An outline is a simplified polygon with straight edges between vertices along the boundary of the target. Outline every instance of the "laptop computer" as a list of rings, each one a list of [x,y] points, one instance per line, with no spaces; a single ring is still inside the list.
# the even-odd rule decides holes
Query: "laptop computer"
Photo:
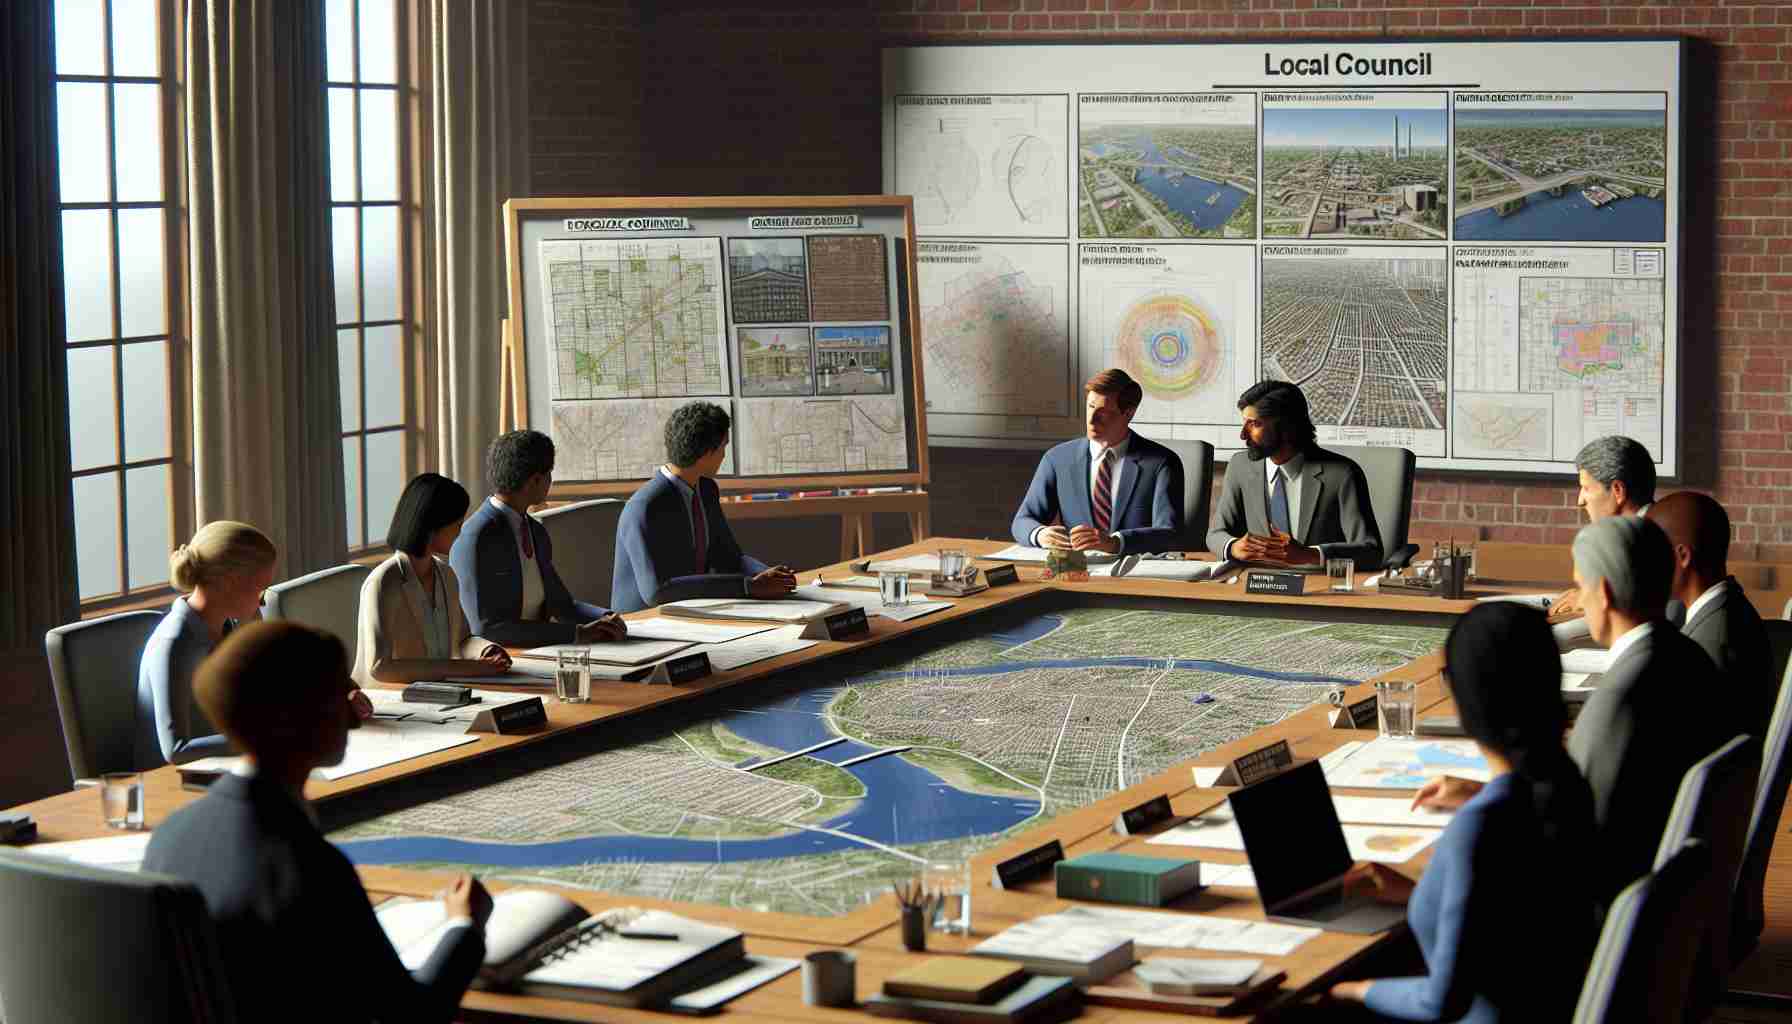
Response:
[[[1363,934],[1379,933],[1405,921],[1405,907],[1378,902],[1371,893],[1346,894],[1342,880],[1354,864],[1319,761],[1308,761],[1231,794],[1229,800],[1236,826],[1240,830],[1265,912],[1269,920],[1319,927],[1326,930]]]

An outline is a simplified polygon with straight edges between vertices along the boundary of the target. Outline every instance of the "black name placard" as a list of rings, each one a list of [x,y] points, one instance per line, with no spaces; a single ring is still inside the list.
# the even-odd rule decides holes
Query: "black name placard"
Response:
[[[1233,759],[1213,784],[1219,786],[1247,786],[1275,774],[1293,765],[1294,759],[1288,740],[1276,741],[1259,749]]]
[[[802,634],[803,639],[818,639],[840,641],[868,635],[870,631],[867,615],[862,608],[851,608],[843,611],[823,616],[810,622]]]
[[[1160,795],[1126,810],[1117,816],[1113,829],[1117,833],[1125,835],[1134,835],[1175,819],[1168,795]]]
[[[647,680],[651,683],[681,684],[704,678],[712,674],[713,668],[707,652],[700,652],[669,658],[657,664],[654,671]]]
[[[992,882],[995,888],[1006,889],[1051,870],[1052,866],[1066,858],[1060,841],[1055,839],[1042,845],[995,864]]]
[[[1281,596],[1303,596],[1305,589],[1307,576],[1303,573],[1256,570],[1250,570],[1246,577],[1246,593]]]
[[[1011,564],[1005,564],[984,569],[983,574],[984,579],[988,586],[993,587],[1016,583],[1019,579],[1017,567]]]
[[[547,718],[542,700],[538,696],[484,709],[476,716],[467,731],[478,733],[494,733],[500,735],[512,735],[534,731],[547,725]]]
[[[1377,696],[1373,694],[1363,699],[1349,704],[1332,713],[1332,727],[1336,729],[1349,729],[1353,730],[1374,729],[1378,727],[1378,703]]]

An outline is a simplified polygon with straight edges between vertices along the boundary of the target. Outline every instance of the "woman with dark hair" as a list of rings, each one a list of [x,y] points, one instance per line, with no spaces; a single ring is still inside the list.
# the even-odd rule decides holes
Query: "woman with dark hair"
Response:
[[[1333,998],[1360,1001],[1378,1014],[1399,1020],[1476,1022],[1564,1020],[1571,1014],[1596,937],[1597,919],[1587,865],[1593,829],[1593,796],[1562,743],[1567,717],[1560,693],[1560,659],[1544,614],[1509,602],[1480,605],[1456,623],[1446,642],[1446,678],[1463,727],[1487,759],[1494,778],[1482,785],[1439,779],[1420,791],[1414,805],[1446,806],[1467,795],[1437,845],[1417,886],[1392,870],[1369,864],[1358,872],[1388,900],[1408,902],[1408,920],[1426,961],[1425,975],[1341,983],[1331,988]],[[1513,948],[1514,936],[1523,936],[1523,953]]]
[[[434,473],[423,473],[412,479],[401,493],[387,539],[395,554],[373,570],[362,586],[354,678],[363,685],[374,682],[402,683],[453,676],[491,675],[508,671],[511,659],[501,646],[470,633],[459,598],[459,584],[447,558],[471,503],[467,490],[454,481]]]

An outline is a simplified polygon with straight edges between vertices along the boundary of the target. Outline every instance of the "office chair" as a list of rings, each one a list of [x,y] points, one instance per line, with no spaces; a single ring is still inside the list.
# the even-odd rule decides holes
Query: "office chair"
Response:
[[[1163,440],[1152,438],[1175,453],[1181,462],[1183,471],[1182,509],[1184,520],[1184,539],[1178,544],[1179,550],[1198,551],[1206,548],[1213,473],[1214,447],[1207,442],[1195,440]]]
[[[535,515],[548,533],[553,546],[554,567],[574,599],[606,607],[611,605],[617,526],[625,501],[612,497],[555,506]]]
[[[1792,666],[1786,666],[1781,645],[1776,643],[1776,663],[1782,665],[1777,700],[1763,744],[1761,769],[1753,797],[1753,806],[1735,887],[1730,942],[1730,968],[1736,967],[1756,949],[1765,923],[1764,896],[1765,877],[1772,848],[1779,832],[1781,815],[1792,780]],[[1792,623],[1768,621],[1770,639],[1792,637]]]
[[[46,632],[45,643],[55,698],[73,779],[91,778],[103,772],[136,770],[156,766],[135,763],[136,698],[140,659],[145,643],[162,618],[160,611],[130,611],[60,626]]]
[[[1622,890],[1609,910],[1572,1018],[1574,1024],[1682,1024],[1700,943],[1703,903],[1719,891],[1708,846],[1696,839],[1685,844],[1654,871]]]
[[[321,570],[271,586],[267,591],[262,616],[264,620],[290,620],[329,633],[342,642],[352,665],[355,659],[358,639],[360,591],[365,580],[371,573],[372,566],[351,563]]]
[[[1333,445],[1324,445],[1325,449],[1352,459],[1362,469],[1368,484],[1369,498],[1384,552],[1383,569],[1404,568],[1419,551],[1418,546],[1408,542],[1416,460],[1414,453],[1403,448]]]

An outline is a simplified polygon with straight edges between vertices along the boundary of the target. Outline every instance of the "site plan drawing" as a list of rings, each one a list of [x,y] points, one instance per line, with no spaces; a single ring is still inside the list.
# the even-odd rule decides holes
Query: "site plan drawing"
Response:
[[[552,240],[540,244],[547,348],[552,363],[550,399],[630,399],[729,394],[719,238],[643,238],[637,239]]]
[[[674,410],[686,403],[687,399],[664,399],[627,402],[609,401],[552,402],[547,432],[556,445],[555,475],[567,480],[634,480],[650,478],[666,460],[664,426]],[[735,445],[731,444],[720,471],[724,475],[733,473],[736,459]],[[724,399],[719,402],[726,410],[730,403]]]
[[[781,476],[908,469],[909,453],[901,396],[875,397],[743,400],[735,404],[734,448],[742,476]]]
[[[1447,266],[1443,247],[1361,246],[1273,246],[1262,249],[1262,370],[1265,377],[1298,383],[1306,394],[1321,442],[1398,445],[1421,455],[1445,455],[1447,348]]]
[[[907,96],[898,99],[896,193],[914,196],[917,230],[936,235],[1021,237],[1062,237],[1067,233],[1066,172],[1069,100],[1067,95],[979,95],[971,96]]]
[[[1067,246],[1057,244],[932,242],[919,245],[918,270],[927,407],[930,411],[992,415],[1071,415],[1071,393],[1068,297],[1070,283]]]
[[[612,750],[572,756],[557,765],[351,825],[329,836],[356,863],[470,869],[502,881],[560,884],[628,895],[822,916],[844,914],[907,878],[924,859],[971,856],[1011,835],[1089,803],[1321,700],[1332,685],[1371,677],[1437,648],[1444,630],[1432,627],[1340,624],[1101,606],[1047,612],[1019,608],[964,639],[918,640],[910,650],[865,659],[809,688],[741,701],[713,717]]]
[[[1463,247],[1454,249],[1455,386],[1474,397],[1457,405],[1454,415],[1455,453],[1480,458],[1540,461],[1571,459],[1584,443],[1602,435],[1619,434],[1635,438],[1653,453],[1661,451],[1666,380],[1664,254],[1660,248],[1516,247]]]
[[[1443,240],[1446,235],[1449,160],[1446,93],[1266,93],[1263,113],[1264,237]]]
[[[1251,238],[1256,235],[1256,105],[1253,93],[1140,94],[1081,95],[1078,110],[1078,234],[1083,237],[1164,238],[1187,237]]]

